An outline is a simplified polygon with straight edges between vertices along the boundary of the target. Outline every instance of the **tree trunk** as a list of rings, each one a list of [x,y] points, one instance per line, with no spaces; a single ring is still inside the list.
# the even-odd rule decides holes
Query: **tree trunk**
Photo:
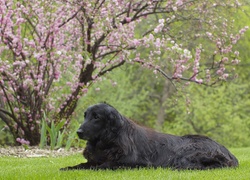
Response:
[[[159,99],[160,108],[159,109],[157,115],[156,125],[156,129],[159,131],[163,130],[162,129],[163,124],[166,118],[166,114],[165,111],[167,108],[167,104],[165,103],[167,99],[171,96],[172,92],[172,85],[169,80],[165,80],[163,90],[161,95]]]
[[[78,99],[79,101],[78,95],[80,94],[82,87],[80,86],[78,86],[75,91],[72,92],[70,98],[64,101],[66,102],[62,103],[65,104],[56,117],[56,120],[59,121],[64,118],[68,119],[71,116],[75,109],[77,105]],[[93,64],[88,64],[85,70],[80,73],[79,78],[79,83],[82,83],[86,85],[87,83],[92,81],[93,80],[92,75],[95,69]]]
[[[25,136],[23,137],[27,138],[24,140],[28,140],[30,142],[30,146],[35,146],[39,145],[40,141],[40,130],[37,128],[32,131],[29,130],[25,132]]]

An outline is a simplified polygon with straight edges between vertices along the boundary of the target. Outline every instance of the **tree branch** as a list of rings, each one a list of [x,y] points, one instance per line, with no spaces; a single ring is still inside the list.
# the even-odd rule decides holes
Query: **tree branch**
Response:
[[[61,24],[58,26],[60,28],[70,21],[71,20],[75,18],[80,11],[82,7],[80,7],[74,14]]]
[[[99,76],[101,76],[107,73],[108,72],[109,72],[118,67],[124,64],[126,61],[124,61],[126,60],[122,61],[119,63],[113,66],[112,66],[109,68],[105,70],[100,72],[98,75]]]
[[[14,112],[12,106],[8,97],[8,95],[5,90],[4,85],[3,87],[2,83],[0,83],[0,87],[2,88],[5,98],[6,96],[8,106],[9,106],[11,113],[9,113],[13,115],[13,121],[14,119],[16,123],[17,122],[17,118],[14,116]]]
[[[12,114],[4,109],[2,108],[0,108],[0,112],[1,112],[7,115],[13,119],[14,119],[14,118],[13,114]]]

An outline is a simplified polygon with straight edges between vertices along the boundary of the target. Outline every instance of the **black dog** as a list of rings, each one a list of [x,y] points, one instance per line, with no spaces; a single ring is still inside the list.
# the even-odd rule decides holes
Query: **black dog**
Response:
[[[207,169],[227,167],[234,167],[238,166],[238,160],[223,146],[207,137],[198,135],[175,136],[173,135],[159,133],[147,128],[140,126],[137,124],[121,115],[116,109],[109,105],[104,103],[101,103],[88,108],[85,113],[85,120],[77,132],[80,139],[87,140],[87,145],[83,153],[84,156],[88,161],[72,167],[67,167],[60,170],[81,169],[110,169],[125,168],[148,167],[167,167],[175,169],[198,169],[202,170]]]

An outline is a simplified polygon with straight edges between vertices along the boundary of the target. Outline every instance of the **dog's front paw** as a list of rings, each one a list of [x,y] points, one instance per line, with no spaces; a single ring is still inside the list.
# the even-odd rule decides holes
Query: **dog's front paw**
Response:
[[[73,168],[71,167],[66,167],[64,168],[60,168],[60,171],[64,171],[71,170]]]

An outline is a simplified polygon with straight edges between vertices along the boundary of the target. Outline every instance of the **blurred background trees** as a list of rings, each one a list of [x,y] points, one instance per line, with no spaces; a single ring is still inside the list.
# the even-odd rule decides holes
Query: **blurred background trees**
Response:
[[[144,1],[93,1],[80,3],[76,1],[29,1],[11,2],[3,0],[0,3],[2,12],[0,49],[1,85],[0,109],[1,143],[37,145],[40,141],[42,131],[48,143],[53,139],[58,139],[61,143],[70,144],[67,140],[68,137],[74,138],[74,131],[83,120],[83,112],[89,105],[104,101],[113,105],[124,115],[141,123],[161,131],[178,135],[197,133],[207,135],[226,145],[235,146],[249,146],[249,113],[248,106],[249,86],[248,56],[249,31],[243,36],[249,24],[248,14],[249,10],[244,1],[240,2],[231,0],[222,2],[218,1]],[[57,137],[51,137],[53,127]]]

